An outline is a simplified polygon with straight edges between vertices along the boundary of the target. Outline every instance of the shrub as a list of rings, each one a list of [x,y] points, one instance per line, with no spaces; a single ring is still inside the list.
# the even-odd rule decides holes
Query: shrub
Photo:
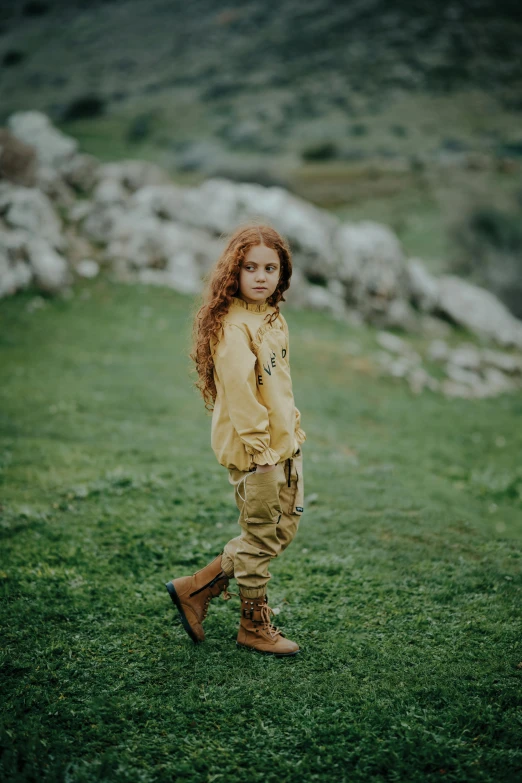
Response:
[[[25,59],[25,53],[21,51],[17,50],[8,50],[4,55],[2,59],[2,65],[5,67],[11,67],[17,65]]]
[[[338,151],[336,145],[332,142],[322,142],[303,149],[301,153],[303,160],[314,161],[322,161],[335,159],[338,155]]]
[[[94,94],[89,94],[78,98],[72,101],[67,108],[63,117],[67,121],[96,117],[104,113],[105,109],[105,100],[99,96]]]

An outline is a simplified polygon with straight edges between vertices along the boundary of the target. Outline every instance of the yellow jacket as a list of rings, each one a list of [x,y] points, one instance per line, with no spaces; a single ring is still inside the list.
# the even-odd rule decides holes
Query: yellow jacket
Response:
[[[276,464],[294,455],[306,438],[306,434],[300,427],[300,411],[295,407],[289,364],[289,335],[287,323],[282,313],[269,325],[265,318],[276,309],[266,303],[251,304],[235,296],[223,321],[224,333],[220,340],[211,339],[211,347],[214,363],[214,376],[217,392],[212,418],[211,445],[219,463],[225,467],[246,471],[258,464]]]

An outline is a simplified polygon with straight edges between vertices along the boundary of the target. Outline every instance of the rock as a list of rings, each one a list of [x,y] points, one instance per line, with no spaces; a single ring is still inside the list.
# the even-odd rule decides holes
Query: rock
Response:
[[[69,209],[75,204],[75,195],[73,191],[62,178],[57,170],[47,166],[40,166],[37,173],[36,182],[37,188],[44,192],[55,205]]]
[[[193,262],[193,257],[188,253],[180,253],[175,257],[169,258],[166,270],[146,269],[141,269],[138,273],[138,278],[141,283],[166,286],[185,294],[197,294],[201,292],[203,285],[200,277],[198,274]]]
[[[64,233],[65,245],[66,249],[64,252],[69,262],[70,262],[74,265],[85,258],[90,258],[93,254],[95,252],[93,247],[86,237],[79,235],[69,226]]]
[[[77,200],[68,211],[68,217],[70,221],[75,222],[80,222],[84,220],[94,209],[94,204],[87,200]]]
[[[13,228],[24,230],[33,237],[42,238],[55,248],[60,249],[63,245],[63,240],[61,234],[61,223],[52,207],[51,203],[45,194],[35,188],[25,188],[5,184],[0,186],[0,215],[3,215],[5,222]]]
[[[474,371],[479,371],[481,366],[481,354],[478,348],[473,343],[462,343],[451,351],[449,357],[450,362],[455,366]]]
[[[464,384],[449,380],[443,380],[440,387],[443,394],[447,397],[458,397],[467,399],[471,399],[473,396],[473,392],[469,385]]]
[[[12,134],[25,143],[35,148],[39,164],[57,168],[66,163],[75,155],[78,145],[76,140],[63,134],[54,126],[46,115],[36,111],[14,113],[8,118],[7,125]]]
[[[358,307],[368,320],[373,320],[374,316],[384,313],[388,310],[390,302],[395,299],[404,300],[407,291],[404,259],[399,241],[393,232],[386,227],[372,221],[364,221],[357,224],[343,224],[337,229],[334,239],[334,247],[338,257],[337,278],[346,285],[348,302]]]
[[[472,387],[479,386],[481,382],[481,377],[475,372],[469,371],[458,365],[454,364],[451,361],[447,363],[445,370],[449,378],[459,384],[465,384]]]
[[[409,351],[409,345],[400,337],[389,332],[383,331],[377,332],[376,338],[379,345],[386,350],[399,354],[407,354]]]
[[[148,161],[136,160],[125,160],[120,162],[104,164],[98,168],[97,175],[100,180],[116,180],[123,187],[132,193],[146,186],[168,184],[170,179],[166,172],[154,163]]]
[[[125,218],[126,212],[122,205],[115,205],[105,206],[101,204],[97,204],[92,206],[82,224],[83,233],[91,240],[97,243],[104,245],[110,242],[114,233],[115,227],[119,221]]]
[[[339,296],[332,293],[328,288],[318,285],[306,284],[305,299],[304,303],[306,307],[316,310],[323,310],[339,317],[343,316],[345,309],[344,301]]]
[[[419,325],[419,331],[427,337],[440,338],[448,337],[451,333],[452,329],[448,322],[432,316],[424,314],[420,316]]]
[[[483,349],[481,355],[482,361],[485,366],[488,366],[501,371],[510,375],[522,374],[522,357],[488,349]]]
[[[221,249],[221,244],[203,232],[178,223],[161,221],[158,217],[129,210],[120,216],[114,224],[106,254],[109,259],[124,259],[132,268],[152,267],[170,272],[171,280],[178,279],[178,270],[182,269],[183,274],[188,275],[186,263],[187,258],[192,258],[194,278],[201,280],[202,272],[215,262]],[[193,281],[186,284],[190,290],[195,290],[196,286]],[[176,282],[176,286],[181,290],[181,283]],[[176,258],[183,258],[183,262],[177,262]],[[160,276],[155,277],[160,280]]]
[[[492,294],[484,289],[474,285],[457,277],[448,275],[440,278],[439,283],[439,295],[438,308],[455,322],[463,326],[472,332],[483,337],[492,339],[504,346],[516,346],[522,349],[522,322],[512,316],[505,306]]]
[[[448,358],[450,354],[450,349],[448,344],[443,340],[432,340],[429,346],[428,351],[428,358],[435,362],[445,362]]]
[[[17,291],[24,288],[31,282],[32,276],[32,271],[27,259],[26,250],[26,236],[20,232],[10,232],[4,231],[0,233],[0,298],[13,294]]]
[[[67,160],[60,166],[60,173],[67,183],[70,186],[81,193],[89,193],[95,185],[98,178],[98,171],[100,167],[100,163],[94,156],[84,153],[78,153],[69,160]]]
[[[180,216],[186,194],[186,189],[172,184],[166,185],[153,185],[144,187],[137,191],[132,197],[130,203],[132,207],[137,206],[140,210],[164,219],[178,221]]]
[[[122,183],[116,179],[109,179],[107,178],[100,181],[96,186],[92,195],[95,204],[107,206],[117,205],[121,205],[125,204],[128,198],[128,194]]]
[[[36,153],[33,147],[26,144],[16,137],[5,128],[0,128],[0,180],[3,179],[15,184],[27,187],[34,187],[36,180]]]
[[[407,279],[409,290],[409,297],[414,304],[422,311],[429,313],[436,309],[439,298],[439,284],[436,278],[429,273],[420,259],[413,258],[408,260],[406,265]]]
[[[32,269],[34,273],[35,282],[43,290],[50,292],[56,292],[65,287],[70,281],[70,277],[67,263],[63,257],[56,252],[50,244],[43,239],[37,238],[32,238],[29,243],[29,255]]]
[[[408,373],[407,378],[410,389],[415,394],[420,394],[426,387],[433,391],[438,391],[440,385],[438,380],[429,375],[429,373],[422,367],[416,367]]]
[[[499,370],[493,367],[485,368],[484,374],[485,376],[485,384],[488,389],[488,396],[495,396],[501,393],[507,392],[515,390],[518,386],[514,381]]]
[[[408,358],[409,362],[416,364],[422,362],[422,358],[412,347],[407,341],[392,333],[385,331],[381,331],[377,333],[376,339],[379,345],[386,350],[404,357]]]
[[[406,300],[400,299],[392,299],[389,303],[387,308],[383,315],[377,315],[373,320],[378,324],[390,328],[396,328],[408,332],[418,332],[418,317],[411,305]]]
[[[83,259],[76,264],[75,270],[78,275],[84,278],[91,279],[95,277],[99,274],[99,264],[95,261],[91,259]]]
[[[267,221],[291,243],[295,263],[307,275],[318,275],[325,279],[336,278],[336,265],[332,243],[332,237],[339,223],[337,218],[296,196],[279,186],[265,187],[261,185],[248,183],[236,183],[220,178],[210,178],[196,188],[187,188],[178,215],[179,222],[202,228],[218,236],[231,232],[242,223],[253,220],[257,222]]]

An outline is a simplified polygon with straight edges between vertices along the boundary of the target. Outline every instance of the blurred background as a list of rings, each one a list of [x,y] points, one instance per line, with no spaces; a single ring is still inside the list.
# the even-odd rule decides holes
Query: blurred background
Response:
[[[0,123],[14,112],[31,109],[45,112],[56,125],[79,140],[82,149],[105,161],[136,157],[158,163],[181,184],[197,184],[210,175],[282,187],[348,220],[375,219],[394,229],[409,255],[420,255],[435,272],[451,265],[500,290],[516,310],[506,279],[491,270],[487,259],[476,257],[476,244],[521,252],[522,66],[522,21],[517,0],[443,0],[437,3],[409,0],[297,1],[221,3],[214,0],[103,0],[62,2],[58,0],[2,1],[0,13]]]
[[[221,2],[206,0],[0,0],[0,607],[0,780],[92,783],[380,781],[507,783],[520,780],[520,639],[522,496],[522,16],[516,0],[300,0]],[[301,661],[289,665],[236,651],[238,603],[221,601],[208,612],[206,644],[195,648],[176,621],[164,582],[204,566],[238,530],[233,493],[210,447],[210,420],[192,383],[191,330],[206,275],[220,255],[227,233],[246,220],[267,221],[289,240],[295,270],[282,308],[289,324],[295,401],[303,416],[305,509],[296,542],[274,565],[269,598],[283,632],[303,646]]]

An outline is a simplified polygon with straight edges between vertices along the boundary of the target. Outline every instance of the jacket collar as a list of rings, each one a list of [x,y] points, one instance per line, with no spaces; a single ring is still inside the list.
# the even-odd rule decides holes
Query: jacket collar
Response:
[[[253,312],[263,312],[267,311],[268,307],[268,303],[266,301],[263,303],[253,303],[255,304],[248,303],[238,297],[233,296],[231,302],[231,306],[237,306]]]

